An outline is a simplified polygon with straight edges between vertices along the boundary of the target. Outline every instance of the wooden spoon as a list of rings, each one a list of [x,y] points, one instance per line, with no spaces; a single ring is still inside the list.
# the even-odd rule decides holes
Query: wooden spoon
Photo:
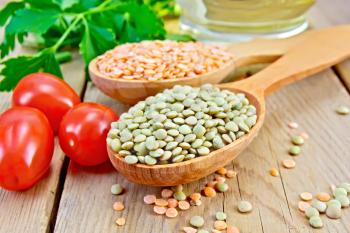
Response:
[[[162,80],[156,81],[136,80],[114,79],[107,77],[99,72],[96,65],[97,59],[92,60],[89,66],[89,72],[92,80],[99,89],[107,95],[124,103],[131,104],[135,104],[139,101],[144,99],[149,96],[154,95],[167,88],[171,88],[175,85],[186,85],[199,86],[205,83],[210,83],[215,84],[219,83],[236,68],[246,65],[251,64],[271,62],[276,60],[281,56],[289,49],[306,38],[320,32],[327,33],[327,29],[323,29],[319,30],[312,30],[297,36],[285,39],[259,39],[244,43],[235,44],[228,46],[228,51],[233,54],[233,59],[221,68],[203,75],[191,78],[185,78]]]
[[[209,155],[178,163],[151,166],[140,164],[131,165],[126,163],[119,155],[108,149],[109,156],[115,168],[130,181],[137,183],[154,186],[171,186],[191,182],[197,180],[214,172],[236,158],[239,153],[245,149],[257,134],[263,123],[265,115],[265,96],[270,94],[274,91],[283,86],[309,76],[340,62],[350,56],[350,29],[347,25],[343,30],[341,34],[318,34],[306,40],[298,46],[292,49],[279,59],[267,68],[247,79],[236,82],[218,85],[222,89],[245,93],[251,104],[257,108],[258,119],[256,124],[249,133],[230,144],[218,150],[211,152]]]

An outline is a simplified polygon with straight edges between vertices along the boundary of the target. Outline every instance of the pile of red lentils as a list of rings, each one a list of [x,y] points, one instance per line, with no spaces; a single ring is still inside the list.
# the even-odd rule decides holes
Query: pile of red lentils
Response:
[[[198,76],[220,68],[226,63],[232,59],[231,54],[227,52],[223,49],[217,46],[209,45],[199,42],[181,42],[166,40],[164,41],[157,40],[153,41],[144,41],[137,43],[128,43],[118,46],[102,55],[97,58],[97,69],[104,75],[114,79],[137,80],[146,80],[153,81],[169,79],[186,78]]]

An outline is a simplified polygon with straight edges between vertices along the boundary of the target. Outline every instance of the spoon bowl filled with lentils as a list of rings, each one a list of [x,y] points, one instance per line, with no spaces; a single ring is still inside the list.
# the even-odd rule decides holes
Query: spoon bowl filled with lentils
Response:
[[[210,174],[231,161],[249,144],[256,134],[262,123],[256,121],[261,110],[255,98],[247,93],[237,93],[227,90],[223,90],[211,84],[205,84],[199,87],[193,87],[185,85],[178,85],[157,94],[149,97],[130,108],[128,112],[122,114],[119,121],[113,123],[107,138],[107,144],[109,156],[115,168],[132,182],[156,186],[165,186],[181,184],[191,182]]]
[[[144,41],[137,43],[129,43],[118,46],[113,49],[94,59],[89,66],[89,72],[93,81],[98,88],[107,95],[124,103],[131,104],[135,104],[139,101],[143,100],[149,96],[155,95],[160,92],[175,85],[184,85],[199,86],[206,83],[216,84],[223,80],[234,69],[234,61],[232,55],[221,47],[206,44],[198,42],[180,42],[167,40],[163,41]]]

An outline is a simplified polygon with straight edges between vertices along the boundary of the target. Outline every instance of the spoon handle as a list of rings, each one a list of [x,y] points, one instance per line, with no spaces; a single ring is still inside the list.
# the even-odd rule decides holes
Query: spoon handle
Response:
[[[311,37],[306,39],[292,48],[282,57],[263,70],[244,80],[220,85],[223,87],[227,87],[236,88],[250,92],[254,92],[258,94],[269,95],[274,91],[284,86],[309,76],[338,63],[345,59],[350,57],[350,25],[344,25],[330,28],[322,33],[316,33]]]
[[[233,55],[236,68],[247,65],[261,63],[269,63],[273,62],[285,54],[289,49],[293,47],[297,44],[309,37],[313,34],[321,31],[326,29],[320,29],[316,30],[310,30],[298,35],[289,38],[281,39],[269,39],[259,38],[248,42],[238,43],[231,44],[227,46],[227,50]]]

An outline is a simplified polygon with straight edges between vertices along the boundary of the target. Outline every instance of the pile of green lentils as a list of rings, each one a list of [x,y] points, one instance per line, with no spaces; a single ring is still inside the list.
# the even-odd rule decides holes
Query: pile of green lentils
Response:
[[[122,114],[119,121],[113,122],[107,138],[107,143],[111,150],[117,153],[124,158],[126,163],[133,164],[139,163],[149,165],[175,163],[195,158],[199,156],[204,156],[215,150],[219,149],[245,135],[256,124],[257,118],[256,108],[252,105],[243,93],[236,93],[226,90],[222,90],[210,84],[206,84],[197,89],[190,86],[175,86],[171,89],[167,89],[157,95],[149,97],[130,108],[128,112]]]

